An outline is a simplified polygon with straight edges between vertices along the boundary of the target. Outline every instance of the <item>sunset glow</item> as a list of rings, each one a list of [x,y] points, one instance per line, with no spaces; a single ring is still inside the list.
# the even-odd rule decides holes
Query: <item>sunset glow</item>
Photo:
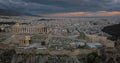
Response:
[[[75,12],[65,13],[61,13],[49,14],[43,15],[48,17],[50,16],[55,17],[73,17],[86,16],[119,16],[120,14],[120,12],[116,11],[108,12],[104,11],[101,11],[97,12]]]

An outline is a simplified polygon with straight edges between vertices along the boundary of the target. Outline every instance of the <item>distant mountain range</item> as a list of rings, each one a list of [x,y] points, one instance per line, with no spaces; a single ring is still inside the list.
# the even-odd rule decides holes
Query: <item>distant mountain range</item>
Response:
[[[12,11],[10,10],[0,9],[0,15],[7,16],[14,16],[23,15],[18,12]]]
[[[7,10],[9,9],[5,10],[7,9],[0,9],[0,16],[36,16],[38,15],[34,15],[27,13],[23,13],[12,10]]]
[[[36,16],[43,17],[45,16],[35,15],[37,14],[34,15],[28,12],[29,13],[26,13],[23,11],[24,12],[20,11],[21,12],[17,11],[8,9],[1,9],[0,7],[0,16]],[[116,15],[118,16],[77,16],[79,17],[74,16],[76,17],[72,16],[75,18],[106,18],[104,17],[109,18],[119,18],[120,16],[120,15]],[[72,18],[72,17],[71,16],[71,18]]]

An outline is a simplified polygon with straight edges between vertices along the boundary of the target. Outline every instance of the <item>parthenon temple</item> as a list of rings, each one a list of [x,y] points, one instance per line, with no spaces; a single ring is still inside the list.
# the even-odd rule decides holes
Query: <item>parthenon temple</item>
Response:
[[[12,32],[15,34],[46,34],[47,32],[47,27],[44,25],[33,25],[35,26],[29,25],[21,25],[17,23],[18,24],[15,24],[12,28]]]

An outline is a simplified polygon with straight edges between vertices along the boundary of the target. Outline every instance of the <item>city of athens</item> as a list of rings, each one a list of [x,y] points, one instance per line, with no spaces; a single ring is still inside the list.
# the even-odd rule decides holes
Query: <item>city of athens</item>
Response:
[[[120,63],[120,0],[0,0],[0,63]]]

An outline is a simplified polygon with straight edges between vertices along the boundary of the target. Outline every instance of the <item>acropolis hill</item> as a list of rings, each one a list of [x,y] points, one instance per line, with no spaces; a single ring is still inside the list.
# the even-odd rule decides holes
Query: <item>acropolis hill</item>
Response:
[[[70,62],[75,63],[79,63],[83,62],[84,63],[88,63],[85,61],[88,60],[89,62],[89,55],[93,55],[97,61],[97,58],[103,62],[109,62],[110,59],[113,58],[113,60],[119,63],[119,61],[115,60],[114,56],[119,56],[119,53],[117,48],[116,50],[115,41],[110,40],[107,38],[112,36],[108,34],[102,31],[102,30],[104,27],[120,23],[120,18],[110,17],[112,18],[106,17],[91,17],[69,18],[51,18],[41,17],[23,16],[0,16],[0,48],[1,54],[9,53],[7,57],[12,58],[7,61],[10,61],[12,63],[20,63],[18,62],[25,63],[68,63]],[[111,55],[111,57],[107,56],[110,55]],[[105,58],[103,61],[102,58]],[[4,58],[4,56],[1,57]],[[87,59],[86,60],[82,60],[85,59]]]

